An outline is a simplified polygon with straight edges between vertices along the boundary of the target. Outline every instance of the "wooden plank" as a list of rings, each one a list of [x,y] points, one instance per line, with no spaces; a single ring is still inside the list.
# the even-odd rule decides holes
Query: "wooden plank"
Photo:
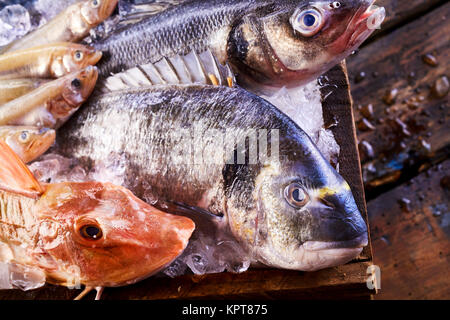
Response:
[[[314,272],[300,272],[281,270],[250,270],[241,274],[224,273],[199,276],[186,275],[172,279],[166,277],[150,278],[133,285],[121,288],[109,288],[104,291],[103,299],[138,299],[145,300],[168,299],[241,299],[256,298],[260,299],[295,298],[340,298],[344,296],[351,298],[369,298],[371,292],[366,285],[367,278],[366,271],[371,262],[360,262]],[[48,286],[47,287],[24,293],[17,290],[0,291],[0,299],[33,299],[37,300],[48,299],[72,299],[78,294],[80,290],[69,290],[62,287]],[[93,297],[92,293],[89,298]]]
[[[210,274],[202,276],[188,275],[172,279],[167,277],[154,277],[131,286],[105,290],[104,299],[176,299],[181,298],[200,299],[246,299],[257,298],[261,299],[338,298],[369,298],[372,292],[366,287],[367,269],[371,262],[371,252],[369,246],[363,253],[360,258],[346,265],[314,272],[299,272],[283,270],[265,269],[255,269],[239,274],[224,273],[218,274]],[[367,222],[367,215],[360,171],[354,169],[359,167],[359,162],[349,89],[344,63],[327,73],[325,82],[333,83],[333,92],[323,103],[325,120],[335,117],[339,120],[337,126],[332,128],[341,147],[341,153],[339,161],[340,172],[349,183],[355,195],[355,200]],[[69,290],[62,287],[49,286],[29,292],[16,290],[0,291],[0,299],[73,299],[80,290]],[[322,91],[325,96],[329,92]]]
[[[374,298],[379,299],[450,299],[450,163],[450,159],[442,164],[433,168],[418,176],[408,183],[400,186],[368,203],[372,234],[372,242],[374,254],[374,263],[381,267],[381,293]],[[406,198],[410,203],[406,204]]]
[[[375,5],[383,7],[386,9],[386,16],[385,20],[382,25],[382,29],[375,32],[372,36],[372,38],[376,38],[381,34],[385,34],[385,33],[406,23],[422,15],[442,4],[447,2],[444,0],[410,0],[406,1],[402,0],[376,0]]]
[[[325,124],[330,127],[338,144],[341,148],[338,161],[339,165],[338,171],[349,184],[359,209],[368,224],[367,212],[360,161],[357,145],[356,131],[354,122],[354,118],[352,110],[353,105],[345,61],[326,73],[326,75],[320,79],[321,87],[323,115]],[[365,248],[361,255],[361,259],[370,260],[372,256],[371,249],[369,240],[369,246]]]
[[[450,114],[448,93],[439,98],[434,94],[432,88],[436,81],[444,76],[449,77],[450,55],[450,2],[434,11],[378,40],[364,48],[357,54],[348,59],[348,67],[352,76],[352,93],[355,104],[355,119],[359,125],[358,135],[359,141],[366,141],[373,149],[372,156],[363,146],[361,156],[366,189],[370,193],[386,184],[395,182],[403,177],[407,179],[423,169],[422,165],[447,155],[450,142],[449,120]],[[398,94],[392,106],[383,101],[386,92],[397,88]],[[432,54],[440,64],[434,67],[424,63],[422,56],[426,54]],[[359,105],[364,107],[373,104],[373,115],[369,116],[358,110]],[[364,71],[367,77],[361,81],[356,81],[355,76]],[[373,130],[362,122],[364,117],[374,126]],[[416,104],[412,103],[413,99],[419,100]]]

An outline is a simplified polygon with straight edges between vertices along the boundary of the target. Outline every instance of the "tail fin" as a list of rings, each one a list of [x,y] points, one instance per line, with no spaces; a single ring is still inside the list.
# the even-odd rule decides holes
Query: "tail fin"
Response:
[[[36,198],[44,192],[43,188],[33,175],[26,165],[22,161],[7,144],[0,140],[0,190],[18,194],[32,198]]]

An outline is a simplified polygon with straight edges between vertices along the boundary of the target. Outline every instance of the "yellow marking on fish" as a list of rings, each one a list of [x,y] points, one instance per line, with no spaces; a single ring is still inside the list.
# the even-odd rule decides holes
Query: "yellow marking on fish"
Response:
[[[219,86],[219,82],[216,76],[212,74],[210,74],[208,75],[213,85],[218,86]]]
[[[342,191],[349,191],[351,190],[350,187],[347,182],[342,183],[339,187],[335,188],[324,187],[319,189],[316,191],[318,199],[319,198],[325,198],[325,197],[334,195],[339,193]]]
[[[231,88],[234,86],[233,79],[232,77],[227,77],[228,86]]]

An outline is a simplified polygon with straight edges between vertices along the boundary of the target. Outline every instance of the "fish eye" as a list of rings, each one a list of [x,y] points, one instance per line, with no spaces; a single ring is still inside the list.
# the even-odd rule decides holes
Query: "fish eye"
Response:
[[[100,6],[101,2],[101,0],[94,0],[91,2],[91,6],[94,8],[96,8]]]
[[[319,32],[323,25],[323,17],[321,12],[314,8],[310,8],[312,9],[303,10],[299,12],[294,13],[291,19],[291,24],[295,30],[305,37],[311,37]]]
[[[285,188],[284,193],[285,198],[289,205],[290,205],[295,208],[299,209],[301,208],[307,204],[309,200],[309,196],[308,195],[300,184],[296,183],[292,183]]]
[[[80,61],[82,60],[84,56],[82,52],[79,50],[76,51],[74,56],[76,61]]]
[[[19,141],[23,143],[27,143],[28,142],[30,138],[30,134],[26,131],[22,131],[19,137]]]
[[[80,228],[79,231],[82,237],[88,240],[97,240],[101,239],[103,234],[101,229],[96,225],[92,224],[87,224],[89,225],[85,225]]]
[[[77,89],[81,88],[82,85],[80,80],[76,78],[71,82],[72,88],[73,86],[76,90]]]
[[[333,9],[336,9],[341,7],[341,3],[337,1],[333,1],[335,2],[330,3],[330,7]]]

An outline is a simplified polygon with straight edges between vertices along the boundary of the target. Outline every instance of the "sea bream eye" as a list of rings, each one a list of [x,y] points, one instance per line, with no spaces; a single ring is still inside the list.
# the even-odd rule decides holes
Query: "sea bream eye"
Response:
[[[292,183],[285,188],[284,192],[284,196],[287,202],[293,207],[299,209],[306,205],[307,204],[309,200],[309,196],[308,195],[301,185],[297,183]]]
[[[291,19],[291,24],[295,31],[306,37],[311,37],[319,32],[323,25],[323,19],[322,14],[319,10],[312,8],[295,13]]]

